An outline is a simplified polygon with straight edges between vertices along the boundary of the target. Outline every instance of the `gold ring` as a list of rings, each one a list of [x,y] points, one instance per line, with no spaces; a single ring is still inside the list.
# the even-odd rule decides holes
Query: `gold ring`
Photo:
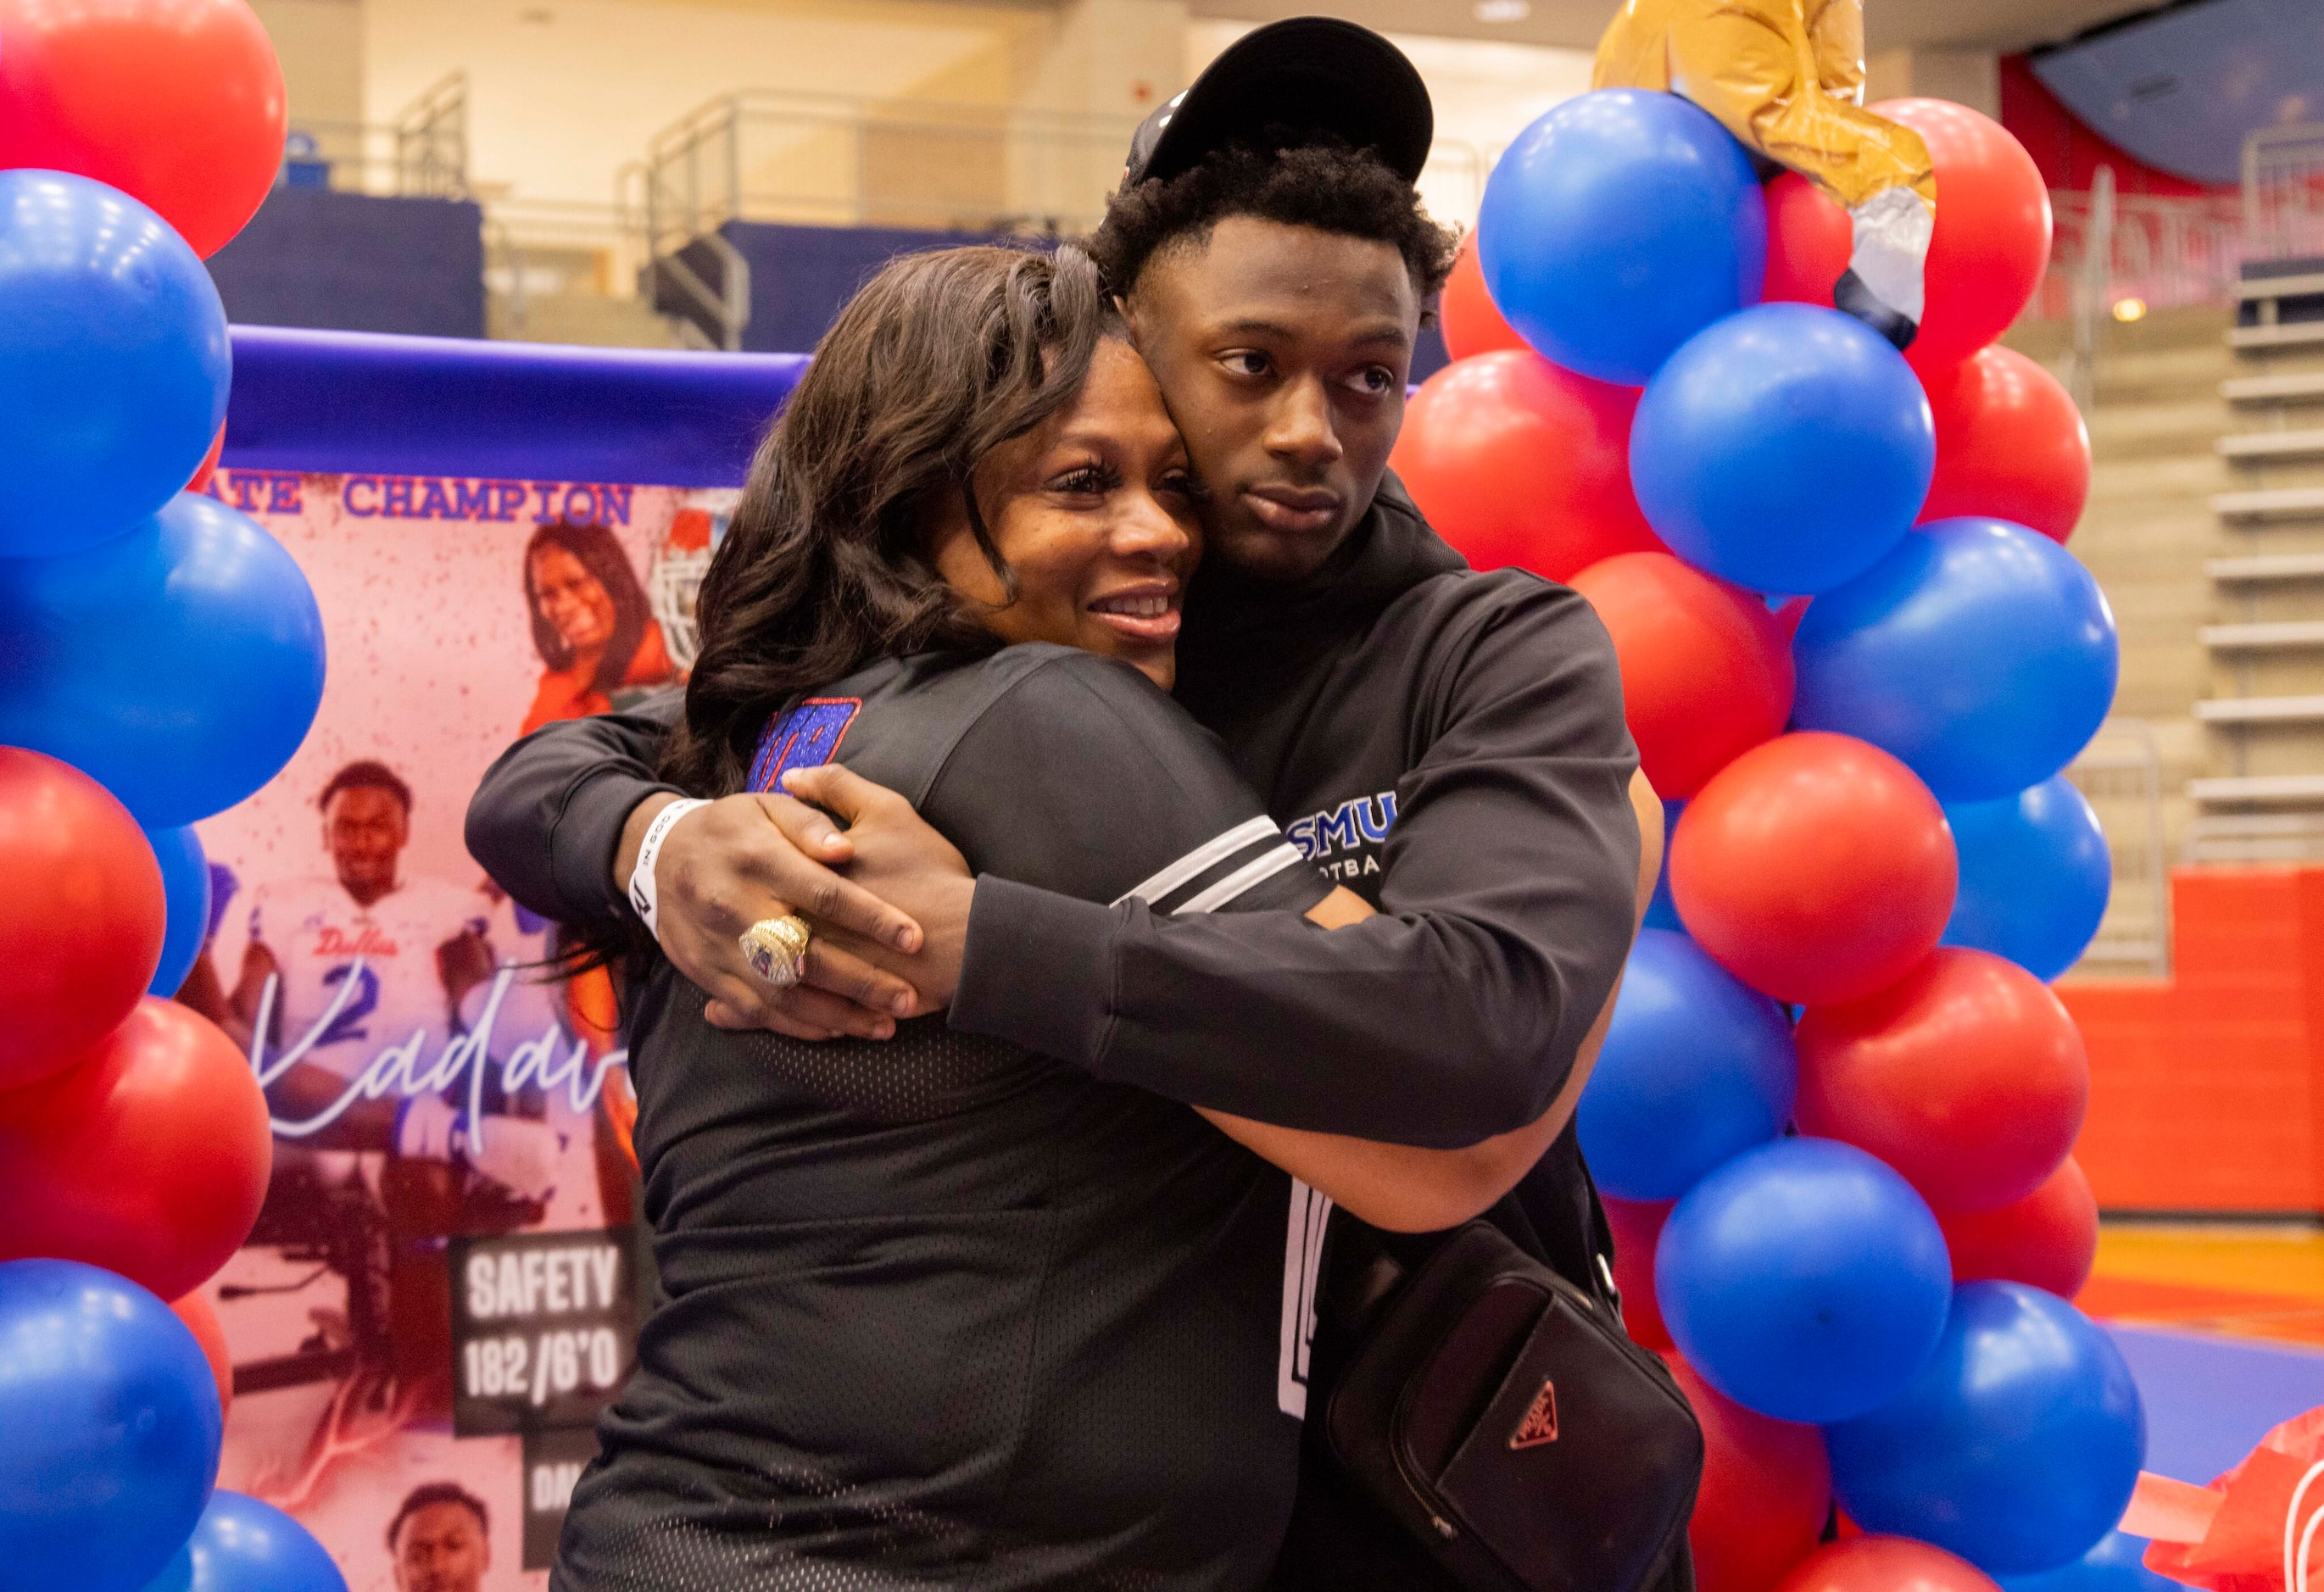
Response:
[[[802,980],[811,934],[808,924],[800,916],[793,915],[761,920],[739,935],[739,945],[754,975],[777,989],[789,989]]]

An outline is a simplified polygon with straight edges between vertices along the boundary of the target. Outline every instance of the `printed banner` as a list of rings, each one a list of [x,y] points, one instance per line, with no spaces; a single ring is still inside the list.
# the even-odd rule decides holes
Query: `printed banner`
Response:
[[[680,682],[694,652],[694,595],[735,494],[622,484],[219,470],[209,491],[259,520],[298,558],[322,606],[329,680],[315,730],[281,775],[247,802],[198,826],[214,879],[209,938],[179,998],[216,1019],[245,1048],[268,1093],[276,1131],[273,1182],[250,1241],[208,1285],[236,1367],[220,1483],[285,1507],[329,1547],[355,1592],[510,1592],[542,1588],[567,1498],[595,1448],[589,1424],[627,1372],[651,1273],[636,1225],[626,1078],[605,975],[556,980],[557,932],[493,888],[462,844],[464,809],[483,769],[521,733],[552,721],[603,711]]]

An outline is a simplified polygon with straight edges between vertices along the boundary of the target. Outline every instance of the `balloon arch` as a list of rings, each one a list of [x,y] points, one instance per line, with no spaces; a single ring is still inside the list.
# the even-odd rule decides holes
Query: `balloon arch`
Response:
[[[2089,1089],[2080,1035],[2046,984],[2075,962],[2105,912],[2111,865],[2093,814],[2061,772],[2107,713],[2118,670],[2115,624],[2097,584],[2063,545],[2089,493],[2089,444],[2070,399],[2038,364],[1993,343],[2026,304],[2046,263],[2051,217],[2039,173],[2006,131],[1966,106],[1914,99],[1870,107],[1926,140],[1937,187],[1923,318],[1906,353],[1831,305],[1851,247],[1849,216],[1794,172],[1766,182],[1718,121],[1674,95],[1608,87],[1566,101],[1529,127],[1496,168],[1441,305],[1452,363],[1418,390],[1393,463],[1431,521],[1480,567],[1520,566],[1582,590],[1612,634],[1640,760],[1671,815],[1665,871],[1578,1116],[1582,1149],[1609,1203],[1630,1329],[1667,1353],[1703,1420],[1710,1459],[1692,1533],[1704,1592],[1989,1592],[1993,1579],[2070,1565],[2109,1534],[2132,1494],[2144,1444],[2138,1394],[2110,1340],[2070,1305],[2095,1254],[2097,1209],[2071,1154]],[[1837,1502],[1844,1540],[1821,1548]]]

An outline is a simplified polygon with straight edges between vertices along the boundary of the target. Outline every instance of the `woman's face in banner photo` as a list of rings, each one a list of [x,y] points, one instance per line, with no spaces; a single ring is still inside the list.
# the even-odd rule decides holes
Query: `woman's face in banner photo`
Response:
[[[1031,433],[993,449],[975,472],[979,503],[997,551],[1015,576],[1016,596],[977,545],[964,504],[947,492],[935,507],[929,556],[946,583],[979,605],[985,625],[1008,642],[1048,641],[1123,659],[1168,690],[1173,683],[1182,594],[1201,551],[1193,480],[1184,446],[1149,371],[1127,342],[1111,336],[1099,343],[1078,401]]]
[[[531,556],[530,582],[538,610],[578,659],[601,653],[611,640],[617,618],[614,601],[602,582],[568,549],[552,543],[541,546]]]

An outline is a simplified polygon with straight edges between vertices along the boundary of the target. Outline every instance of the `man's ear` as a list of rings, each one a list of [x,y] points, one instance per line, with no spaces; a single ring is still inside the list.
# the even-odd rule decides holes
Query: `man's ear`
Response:
[[[1131,294],[1118,294],[1112,295],[1112,303],[1122,321],[1133,347],[1142,351],[1145,344],[1141,323],[1140,304]]]

